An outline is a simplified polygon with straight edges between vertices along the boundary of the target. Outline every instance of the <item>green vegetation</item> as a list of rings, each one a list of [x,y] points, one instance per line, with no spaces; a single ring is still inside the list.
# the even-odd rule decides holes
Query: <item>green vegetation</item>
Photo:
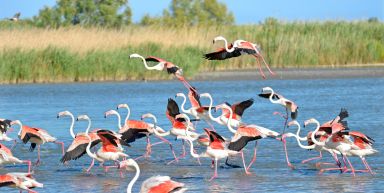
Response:
[[[230,41],[242,39],[260,44],[267,61],[274,68],[299,67],[321,67],[340,66],[352,64],[363,64],[384,63],[384,23],[368,21],[352,22],[320,22],[305,23],[299,22],[285,23],[272,19],[268,19],[263,23],[258,25],[238,26],[202,27],[204,26],[184,27],[139,26],[133,25],[119,29],[70,27],[55,29],[43,29],[25,25],[25,27],[4,22],[0,24],[0,82],[5,83],[38,82],[89,81],[120,80],[161,79],[168,79],[173,78],[164,72],[152,71],[147,71],[140,60],[128,58],[131,53],[138,53],[145,56],[150,55],[161,57],[170,61],[183,68],[188,78],[199,71],[229,70],[238,69],[254,69],[258,66],[253,57],[241,57],[223,61],[207,61],[202,58],[203,54],[223,46],[222,42],[212,45],[212,39],[218,35],[222,35]]]

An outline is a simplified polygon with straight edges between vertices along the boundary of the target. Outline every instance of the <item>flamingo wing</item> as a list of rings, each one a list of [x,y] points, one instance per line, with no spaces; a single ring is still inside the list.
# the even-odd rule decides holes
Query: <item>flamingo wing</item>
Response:
[[[147,136],[148,130],[132,128],[129,128],[129,129],[122,133],[121,132],[122,136],[121,138],[123,142],[124,140],[124,144],[128,144],[133,142],[137,139],[139,139]]]
[[[166,63],[167,61],[163,59],[156,57],[152,56],[150,56],[144,59],[148,62],[162,62]]]
[[[171,117],[175,118],[176,116],[176,115],[180,114],[180,111],[178,105],[175,100],[174,100],[170,98],[169,97],[167,107],[167,111]]]
[[[363,140],[366,144],[372,145],[375,141],[375,140],[368,136],[360,132],[356,131],[346,131],[343,133],[351,136],[355,138],[359,138]]]
[[[254,102],[254,99],[252,98],[247,100],[246,100],[239,103],[237,103],[231,106],[233,111],[234,111],[234,113],[240,116],[242,116],[245,110],[251,106]]]
[[[77,136],[74,140],[72,144],[70,145],[68,149],[60,160],[63,163],[67,161],[74,160],[76,160],[86,154],[86,149],[89,143],[88,138],[83,138],[86,136]],[[91,148],[101,142],[100,138],[96,140],[93,140],[91,143]]]
[[[108,145],[110,144],[116,147],[118,147],[118,145],[116,141],[119,140],[115,135],[114,133],[108,130],[99,130],[98,129],[97,134],[100,138],[103,144],[104,145]]]
[[[241,55],[241,51],[240,49],[236,49],[232,52],[227,52],[225,48],[222,48],[215,52],[208,53],[204,55],[204,58],[210,60],[223,60],[231,58],[240,56]]]
[[[9,186],[16,185],[17,179],[14,177],[10,175],[6,174],[4,175],[0,175],[0,187]]]
[[[0,120],[0,132],[2,133],[6,133],[8,129],[10,126],[11,120],[6,119],[4,120]]]
[[[218,141],[223,142],[225,142],[225,139],[220,135],[214,131],[206,129],[204,129],[209,136],[210,140],[210,142]]]
[[[260,97],[269,99],[269,98],[272,93],[262,93],[258,95]],[[282,97],[277,94],[274,94],[272,97],[272,99],[277,100],[281,98]]]
[[[195,108],[201,107],[200,97],[199,95],[194,89],[190,88],[189,90],[188,97],[191,103],[192,107],[196,107]]]
[[[184,187],[184,184],[182,183],[176,182],[172,180],[171,180],[169,176],[153,176],[144,181],[141,188],[141,192],[156,193],[176,192]]]

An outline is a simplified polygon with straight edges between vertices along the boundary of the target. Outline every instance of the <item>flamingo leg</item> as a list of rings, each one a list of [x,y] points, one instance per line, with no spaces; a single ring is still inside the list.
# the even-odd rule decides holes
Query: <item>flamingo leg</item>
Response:
[[[263,62],[271,75],[275,76],[276,74],[272,71],[267,63],[262,55],[260,54],[261,57]]]
[[[61,145],[62,153],[63,156],[65,154],[64,143],[64,142],[55,141],[54,143]]]
[[[16,138],[14,141],[13,139],[13,145],[11,147],[12,151],[14,149],[17,143],[17,142]]]
[[[286,109],[286,113],[284,125],[283,134],[285,134],[286,126],[287,128],[288,119],[289,115],[288,117],[288,108],[284,108]]]
[[[266,79],[266,77],[261,68],[261,64],[257,56],[258,55],[252,55],[255,57],[258,64],[259,71],[263,79]]]
[[[146,156],[149,157],[151,153],[151,143],[149,138],[147,135],[147,141],[146,152]]]
[[[206,123],[210,126],[212,130],[216,132],[216,130],[215,130],[213,125],[207,120],[206,119]],[[195,128],[197,128],[196,126]]]
[[[38,158],[35,164],[36,166],[40,165],[40,145],[37,145],[38,151]]]
[[[23,163],[27,163],[28,165],[28,173],[31,173],[31,161],[29,160],[23,160]]]
[[[366,168],[373,176],[375,174],[371,169],[369,165],[364,157],[361,157],[362,162],[363,162],[366,167]]]
[[[244,153],[242,150],[240,153],[242,158],[243,166],[246,174],[248,175],[252,174],[248,171],[248,167],[246,167],[245,163]]]
[[[162,141],[168,144],[169,144],[171,150],[173,155],[174,159],[173,161],[166,163],[168,164],[172,163],[174,161],[178,162],[178,159],[173,149],[173,147],[171,143],[166,139],[160,136],[155,136],[158,138]]]
[[[94,165],[94,159],[92,159],[92,161],[90,165],[86,171],[88,174],[89,172]]]
[[[209,181],[211,181],[218,176],[217,173],[217,167],[218,161],[215,157],[215,169],[214,174],[210,179]]]
[[[247,168],[248,171],[249,169],[256,160],[257,156],[257,149],[258,141],[255,141],[254,154],[252,159]]]
[[[322,158],[322,153],[320,150],[319,155],[320,156],[316,157],[310,158],[302,161],[301,163],[303,164],[313,160],[320,159]]]
[[[353,177],[354,175],[355,177],[355,170],[347,156],[343,155],[346,159],[351,169]]]
[[[288,167],[291,167],[289,168],[294,169],[294,166],[290,163],[288,155],[288,153],[286,145],[286,138],[285,140],[286,136],[284,135],[283,134],[282,140],[284,148],[286,160]]]

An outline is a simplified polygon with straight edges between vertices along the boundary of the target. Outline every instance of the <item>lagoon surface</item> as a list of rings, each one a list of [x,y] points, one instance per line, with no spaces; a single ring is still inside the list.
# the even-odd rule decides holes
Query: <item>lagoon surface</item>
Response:
[[[245,112],[243,118],[244,122],[257,124],[282,133],[283,119],[271,114],[275,111],[284,111],[283,107],[271,103],[267,100],[258,97],[262,87],[269,86],[279,93],[296,102],[299,107],[298,121],[302,124],[306,120],[313,117],[323,122],[333,119],[339,112],[341,107],[349,110],[348,124],[351,129],[360,131],[375,139],[374,147],[381,152],[366,159],[377,175],[359,173],[354,177],[348,173],[330,172],[320,175],[314,163],[300,164],[301,160],[316,156],[317,152],[300,149],[293,138],[288,140],[288,146],[291,162],[296,166],[295,170],[288,168],[285,162],[282,144],[272,139],[259,140],[257,161],[250,170],[252,175],[246,176],[242,168],[229,168],[224,165],[224,160],[220,160],[219,177],[211,182],[207,181],[214,172],[210,167],[211,160],[202,158],[201,166],[189,155],[175,164],[165,165],[173,158],[167,145],[153,146],[152,157],[138,160],[141,170],[141,175],[134,187],[134,191],[138,192],[143,181],[152,175],[168,175],[180,182],[185,183],[190,192],[341,192],[382,192],[384,185],[383,163],[384,115],[384,78],[360,78],[356,79],[270,80],[191,82],[201,93],[208,92],[213,96],[215,105],[226,101],[233,103],[254,97],[255,104]],[[180,82],[174,81],[164,82],[129,82],[105,83],[47,84],[1,85],[0,106],[0,118],[19,119],[26,125],[43,128],[65,143],[66,147],[71,143],[72,139],[69,133],[70,117],[56,119],[57,113],[67,109],[75,115],[88,114],[92,120],[93,127],[117,130],[116,117],[104,118],[104,112],[115,108],[120,103],[128,103],[131,109],[131,119],[139,119],[142,114],[150,112],[158,116],[159,126],[166,130],[170,129],[170,123],[165,116],[167,98],[173,98],[177,92],[187,92]],[[33,168],[35,179],[44,184],[44,188],[35,189],[39,192],[124,192],[135,172],[125,172],[125,178],[120,178],[118,172],[112,169],[109,173],[105,174],[101,167],[95,166],[89,175],[82,170],[87,168],[91,160],[86,155],[81,158],[66,165],[59,163],[61,157],[60,148],[55,144],[43,144],[41,154],[42,162],[40,166]],[[28,152],[29,144],[25,145],[19,142],[13,151],[14,155],[22,159],[36,160],[38,152]],[[134,159],[145,152],[145,139],[140,139],[124,151]],[[23,172],[28,169],[24,166],[11,166],[0,167],[0,173],[15,172]],[[219,133],[228,138],[232,135],[225,127],[215,126]],[[173,137],[166,137],[175,145],[177,153],[181,153],[181,141],[175,141]],[[75,123],[75,132],[84,131],[86,127],[86,122]],[[244,152],[249,161],[252,156],[253,141]],[[362,162],[357,158],[351,158],[352,164],[357,168],[363,168]],[[231,158],[232,163],[241,165],[241,158]],[[15,189],[1,188],[1,192],[19,192]],[[198,123],[198,132],[203,133],[204,123]],[[332,161],[331,157],[325,153],[322,161]],[[8,135],[16,139],[18,129]],[[305,133],[316,128],[312,127],[302,129]],[[205,148],[197,146],[197,151],[202,152]],[[3,142],[9,148],[13,143]],[[208,104],[208,100],[203,99],[202,104]],[[127,112],[121,110],[122,118]],[[294,132],[294,127],[287,130]],[[177,99],[180,105],[182,99]],[[155,137],[152,142],[158,141]]]

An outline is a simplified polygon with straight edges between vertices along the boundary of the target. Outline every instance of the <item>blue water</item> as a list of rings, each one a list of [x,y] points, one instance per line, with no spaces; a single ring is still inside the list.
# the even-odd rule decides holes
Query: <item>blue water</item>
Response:
[[[288,140],[289,156],[296,169],[292,170],[286,166],[282,144],[275,140],[266,139],[259,142],[257,162],[251,168],[252,176],[246,176],[241,168],[228,168],[224,166],[224,159],[219,162],[221,166],[218,171],[219,177],[211,182],[207,181],[213,173],[208,159],[202,159],[202,166],[189,156],[175,164],[165,165],[173,158],[167,145],[160,145],[153,147],[152,158],[139,160],[142,174],[134,187],[135,192],[139,191],[142,181],[153,175],[168,175],[177,181],[185,183],[190,192],[352,192],[381,192],[384,186],[383,169],[384,160],[380,153],[367,159],[376,175],[358,173],[355,178],[348,174],[341,174],[337,172],[331,172],[319,175],[314,163],[300,164],[301,160],[318,155],[317,152],[300,149],[292,138]],[[168,82],[139,82],[59,84],[1,85],[0,106],[0,118],[19,119],[26,125],[43,128],[68,146],[72,140],[68,130],[70,122],[69,118],[55,119],[59,111],[68,110],[76,115],[87,114],[91,117],[93,126],[116,130],[116,118],[103,118],[103,112],[114,108],[120,103],[129,103],[132,112],[131,119],[139,119],[142,114],[150,112],[158,117],[159,125],[167,131],[171,126],[165,115],[167,99],[174,96],[178,92],[186,92],[185,88],[177,81]],[[299,106],[298,122],[314,117],[321,122],[327,121],[335,117],[342,107],[347,108],[350,114],[348,122],[351,129],[363,132],[376,140],[374,147],[382,153],[384,136],[383,127],[384,113],[383,109],[384,78],[365,78],[359,79],[282,80],[244,81],[191,82],[201,93],[208,92],[214,97],[215,103],[241,101],[253,97],[255,101],[254,105],[244,113],[243,120],[248,123],[254,123],[281,132],[283,123],[282,119],[271,114],[275,111],[285,111],[282,107],[271,103],[267,100],[257,97],[262,87],[270,86],[287,98],[295,101]],[[105,174],[100,167],[94,167],[91,174],[87,174],[82,170],[87,167],[91,160],[86,156],[65,166],[59,163],[60,150],[56,144],[43,144],[42,149],[42,165],[33,168],[36,179],[44,184],[44,188],[35,190],[42,192],[123,192],[134,173],[125,173],[125,177],[121,179],[115,170]],[[16,157],[35,161],[37,157],[36,152],[28,152],[29,145],[19,142],[13,151]],[[125,150],[133,159],[145,152],[145,140],[140,140]],[[27,171],[25,166],[2,166],[0,173],[19,171]],[[231,134],[223,127],[217,126],[219,133],[230,139]],[[253,143],[250,143],[245,151],[247,160],[251,159]],[[177,152],[181,152],[181,143],[169,137]],[[358,158],[350,158],[356,168],[364,167]],[[86,123],[82,122],[75,125],[75,131],[84,131]],[[233,164],[241,164],[240,158],[231,158]],[[205,124],[199,122],[197,131],[201,132]],[[322,161],[332,161],[329,155],[325,155]],[[11,132],[10,136],[17,139],[16,132]],[[12,143],[3,143],[10,147]],[[204,147],[197,150],[202,153]],[[9,191],[7,187],[0,191]],[[208,100],[201,100],[206,104]],[[158,141],[153,137],[151,141]],[[124,117],[126,112],[121,111]]]

